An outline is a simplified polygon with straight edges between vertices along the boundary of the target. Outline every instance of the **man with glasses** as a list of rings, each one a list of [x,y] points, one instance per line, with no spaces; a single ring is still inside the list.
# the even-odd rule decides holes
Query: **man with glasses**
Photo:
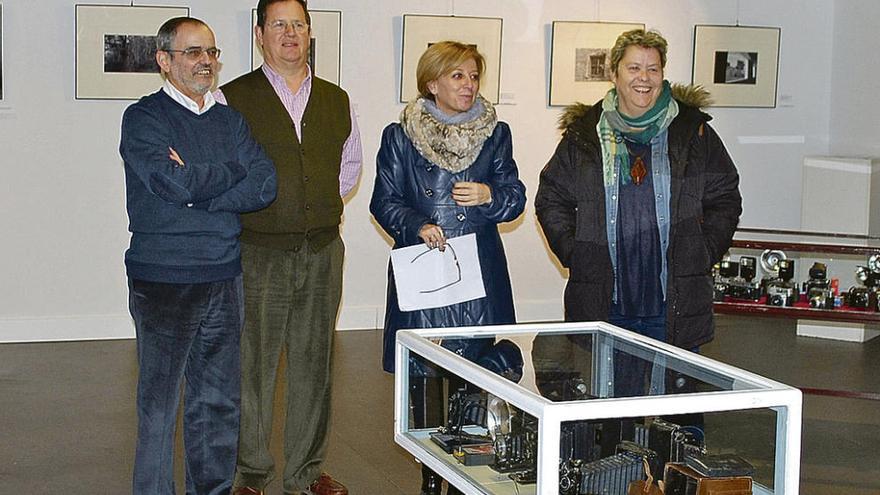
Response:
[[[276,378],[282,351],[286,356],[287,398],[283,448],[285,461],[280,471],[284,493],[346,494],[345,487],[320,471],[325,456],[330,413],[331,350],[341,294],[344,247],[339,233],[344,197],[355,185],[361,168],[362,152],[355,119],[347,94],[341,88],[315,76],[308,64],[311,38],[310,17],[304,0],[259,0],[255,35],[265,62],[261,67],[222,86],[214,96],[242,113],[278,170],[278,200],[266,210],[243,216],[242,249],[245,293],[245,327],[242,337],[242,419],[236,480],[236,494],[261,494],[276,472],[269,449]]]
[[[138,384],[136,400],[138,428],[132,493],[174,495],[173,464],[174,437],[181,382],[185,379],[184,426],[186,494],[229,494],[234,473],[239,422],[240,372],[239,338],[243,319],[243,295],[239,240],[239,213],[266,207],[276,197],[275,167],[251,136],[247,123],[237,111],[223,105],[215,105],[210,89],[217,71],[219,54],[212,31],[204,22],[191,18],[171,18],[158,31],[156,60],[166,80],[163,88],[127,108],[123,116],[120,149],[124,164],[131,243],[125,255],[129,287],[129,303],[137,334]]]

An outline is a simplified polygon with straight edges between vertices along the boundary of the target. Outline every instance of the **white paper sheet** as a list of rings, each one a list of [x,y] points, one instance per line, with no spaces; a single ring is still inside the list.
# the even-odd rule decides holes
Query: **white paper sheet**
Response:
[[[475,234],[468,234],[460,237],[448,239],[446,249],[442,252],[438,249],[430,249],[424,244],[391,250],[391,258],[395,279],[399,306],[402,311],[410,311],[441,307],[484,297],[486,296],[478,254]]]

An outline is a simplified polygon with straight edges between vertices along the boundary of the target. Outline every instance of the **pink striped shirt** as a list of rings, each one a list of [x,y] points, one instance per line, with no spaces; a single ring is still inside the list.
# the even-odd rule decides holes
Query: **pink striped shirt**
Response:
[[[301,139],[301,130],[302,118],[311,93],[312,81],[312,70],[307,66],[308,73],[298,91],[294,93],[288,88],[283,77],[264,63],[262,69],[267,78],[293,122],[298,139]],[[339,174],[340,194],[344,198],[355,186],[362,167],[362,147],[356,117],[352,105],[350,105],[351,125],[351,131],[343,147]],[[222,91],[218,89],[213,94],[216,101],[224,104],[228,104]]]

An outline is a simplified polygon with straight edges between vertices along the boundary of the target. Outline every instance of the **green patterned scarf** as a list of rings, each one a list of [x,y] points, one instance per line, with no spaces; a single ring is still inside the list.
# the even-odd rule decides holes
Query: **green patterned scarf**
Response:
[[[671,94],[670,84],[664,80],[662,90],[655,105],[643,115],[637,118],[630,118],[618,112],[618,95],[615,87],[608,91],[602,103],[603,111],[597,127],[602,150],[604,186],[609,187],[614,183],[614,174],[615,156],[619,160],[621,168],[621,176],[624,183],[628,183],[630,179],[630,169],[631,165],[627,148],[623,140],[624,138],[642,144],[649,144],[652,138],[667,128],[678,113],[678,104]]]

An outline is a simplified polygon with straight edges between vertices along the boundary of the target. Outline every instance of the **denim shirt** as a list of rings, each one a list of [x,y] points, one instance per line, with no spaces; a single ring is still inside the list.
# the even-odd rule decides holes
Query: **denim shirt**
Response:
[[[664,301],[666,299],[668,271],[667,252],[669,244],[670,218],[671,168],[668,152],[668,130],[665,129],[651,140],[651,158],[655,195],[655,206],[657,217],[657,224],[660,237],[661,259],[661,284]],[[609,250],[614,277],[613,294],[613,303],[618,301],[617,248],[617,232],[619,177],[620,166],[619,159],[615,158],[614,180],[610,184],[605,186],[606,230]]]

